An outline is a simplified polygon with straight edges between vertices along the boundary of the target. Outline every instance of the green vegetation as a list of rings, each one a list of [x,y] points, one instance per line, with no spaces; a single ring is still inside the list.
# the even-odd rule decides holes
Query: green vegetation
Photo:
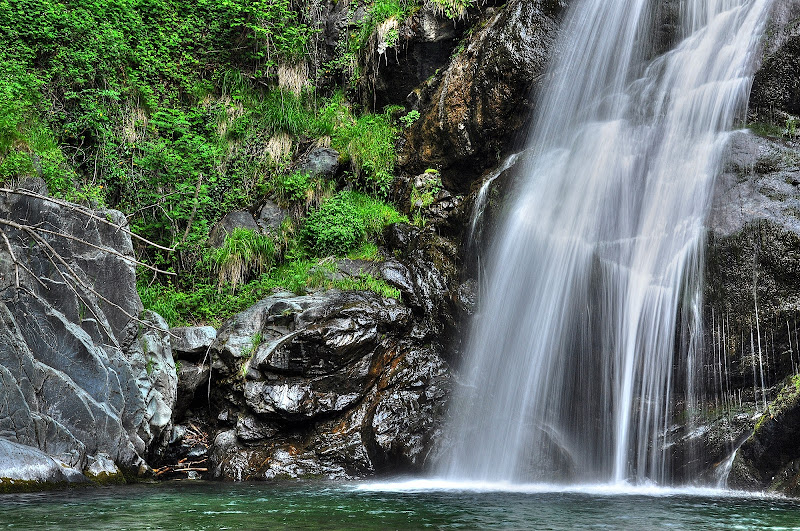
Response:
[[[388,224],[409,221],[386,201],[394,179],[397,131],[419,119],[419,112],[395,107],[370,113],[352,102],[359,60],[373,34],[391,47],[400,41],[399,25],[421,5],[421,0],[374,0],[367,3],[367,15],[352,25],[331,62],[314,71],[315,38],[322,27],[318,12],[301,0],[0,0],[0,183],[12,186],[29,177],[43,178],[52,196],[125,212],[131,231],[173,251],[136,244],[137,258],[176,275],[170,278],[140,269],[137,285],[145,307],[162,315],[170,323],[218,322],[278,289],[301,293],[314,288],[369,289],[390,297],[400,297],[398,291],[371,276],[332,281],[330,256],[378,260],[381,234]],[[250,207],[265,199],[273,200],[291,213],[281,230],[266,235],[237,228],[218,249],[208,248],[209,231],[227,212]],[[341,172],[327,180],[294,170],[291,165],[303,150],[310,146],[331,146],[340,153]],[[459,17],[475,0],[431,0],[450,17]]]
[[[211,259],[219,277],[219,289],[226,283],[230,283],[231,290],[235,292],[237,285],[248,279],[252,273],[262,274],[274,261],[276,250],[274,242],[269,236],[260,234],[248,229],[240,228],[235,228],[232,233],[227,236],[222,246],[211,251]]]
[[[795,407],[800,399],[800,373],[792,376],[785,383],[774,400],[769,404],[767,409],[757,422],[754,431],[757,434],[766,421],[782,414],[789,409]]]

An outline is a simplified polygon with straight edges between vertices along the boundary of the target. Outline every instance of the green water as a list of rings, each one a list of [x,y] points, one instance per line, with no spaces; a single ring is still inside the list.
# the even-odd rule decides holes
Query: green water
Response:
[[[618,492],[595,489],[549,492],[542,488],[495,490],[464,490],[457,487],[440,488],[350,483],[295,482],[268,483],[226,483],[180,482],[0,496],[0,528],[19,529],[108,529],[119,530],[168,529],[347,529],[533,529],[537,530],[596,529],[800,529],[800,505],[793,500],[733,495],[712,491],[686,492],[682,491]]]

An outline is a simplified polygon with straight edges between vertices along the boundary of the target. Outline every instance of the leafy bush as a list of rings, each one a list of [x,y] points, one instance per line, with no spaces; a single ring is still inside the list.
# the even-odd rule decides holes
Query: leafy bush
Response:
[[[287,203],[294,201],[299,201],[305,199],[313,186],[312,180],[307,173],[296,172],[292,172],[287,174],[282,174],[276,175],[273,179],[273,186],[280,202]]]
[[[366,234],[365,224],[361,214],[351,201],[350,194],[342,192],[322,203],[319,209],[309,215],[303,227],[302,236],[305,243],[318,256],[334,255],[343,255],[358,245]]]
[[[396,211],[392,206],[363,194],[352,191],[343,191],[323,203],[318,210],[309,215],[303,228],[303,240],[312,252],[319,256],[335,255],[342,256],[355,249],[367,237],[374,238],[379,237],[387,225],[399,222],[408,222],[407,218]]]
[[[437,11],[445,15],[451,19],[462,18],[466,13],[467,9],[475,4],[475,0],[426,0],[433,4]]]

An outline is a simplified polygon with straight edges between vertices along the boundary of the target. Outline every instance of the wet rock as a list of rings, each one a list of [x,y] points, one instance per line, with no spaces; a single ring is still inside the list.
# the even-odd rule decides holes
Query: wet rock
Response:
[[[385,375],[385,391],[378,396],[369,420],[374,444],[372,459],[378,468],[388,467],[395,468],[411,467],[419,469],[424,465],[441,428],[437,421],[444,416],[449,390],[449,375],[447,367],[435,351],[425,348],[409,350]]]
[[[786,383],[776,398],[769,405],[768,409],[758,420],[751,436],[743,443],[736,456],[729,484],[734,488],[753,489],[770,489],[796,496],[800,493],[800,476],[797,471],[800,460],[800,447],[796,444],[800,433],[800,376],[795,376]]]
[[[218,248],[222,246],[226,237],[238,228],[246,229],[258,232],[259,226],[251,213],[246,211],[234,211],[227,214],[213,227],[209,236],[208,244],[212,247]]]
[[[399,152],[400,165],[410,174],[419,174],[430,168],[439,169],[445,188],[461,193],[466,192],[481,172],[495,164],[500,153],[505,152],[510,140],[522,127],[533,105],[532,90],[543,74],[558,28],[556,15],[549,2],[515,0],[510,2],[470,39],[465,50],[454,58],[447,69],[420,90],[418,108],[422,117],[406,130]]]
[[[783,127],[787,118],[800,115],[800,23],[800,3],[796,0],[778,0],[773,3],[765,36],[764,53],[755,75],[749,103],[750,120],[772,123]]]
[[[238,419],[235,430],[238,440],[247,443],[272,438],[279,433],[279,429],[275,424],[263,421],[252,415],[244,415]]]
[[[190,326],[188,327],[174,327],[170,329],[170,335],[171,346],[174,358],[183,359],[196,359],[204,357],[209,347],[216,337],[216,329],[210,326]]]
[[[792,142],[763,138],[747,133],[736,133],[731,140],[724,172],[718,179],[715,188],[706,247],[704,296],[705,351],[718,357],[707,366],[725,375],[725,390],[715,398],[750,410],[750,414],[763,411],[765,402],[775,399],[781,382],[797,368],[796,347],[797,335],[795,324],[800,306],[800,198],[793,183],[797,179],[800,149]],[[794,423],[790,407],[777,415],[774,405],[770,405],[768,417],[758,421],[751,436],[752,420],[739,435],[747,439],[739,451],[731,469],[729,485],[738,488],[778,488],[772,479],[787,470],[798,457],[786,445],[792,436],[786,429]]]
[[[769,388],[792,371],[792,346],[793,324],[800,301],[800,195],[791,183],[797,174],[800,154],[791,144],[765,139],[746,133],[739,133],[732,139],[729,160],[715,187],[706,248],[705,285],[707,344],[710,353],[721,344],[727,348],[723,355],[729,360],[729,372],[734,388],[753,389],[754,367],[765,372],[765,383]],[[750,342],[752,330],[755,344],[759,342],[755,334],[761,333],[761,342],[770,345],[769,365],[765,367],[753,358],[754,352]],[[726,342],[722,342],[721,322],[725,323]],[[757,384],[761,387],[760,371]]]

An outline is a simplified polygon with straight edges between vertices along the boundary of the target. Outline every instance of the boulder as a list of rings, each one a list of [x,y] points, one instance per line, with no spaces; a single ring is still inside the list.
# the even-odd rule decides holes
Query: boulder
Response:
[[[173,357],[177,359],[196,359],[204,357],[209,347],[216,337],[217,333],[215,328],[210,326],[187,326],[185,327],[174,327],[170,329],[170,340]]]
[[[335,176],[339,168],[339,152],[333,149],[325,147],[314,147],[307,152],[298,159],[293,166],[293,170],[298,172],[307,174],[312,177],[327,178],[331,178]]]
[[[68,467],[62,462],[56,460],[47,454],[33,447],[16,443],[0,437],[0,493],[28,491],[35,491],[50,486],[86,482],[87,478],[77,469]]]
[[[770,403],[768,408],[758,420],[752,433],[738,450],[733,465],[729,485],[734,488],[742,489],[763,490],[767,489],[794,496],[800,495],[800,447],[797,443],[800,432],[800,375],[796,375],[792,378],[787,380],[775,399]]]
[[[118,226],[125,218],[117,211],[91,211],[82,207],[63,205],[17,192],[0,195],[0,230],[5,238],[0,248],[0,427],[0,443],[20,451],[30,460],[40,459],[42,470],[51,469],[53,460],[79,472],[87,468],[91,457],[104,454],[123,470],[136,473],[145,469],[149,442],[141,437],[147,430],[146,405],[137,384],[132,365],[120,345],[129,340],[142,306],[135,289],[135,273],[130,236]],[[4,469],[8,462],[0,465],[0,477],[11,477]],[[50,475],[52,481],[61,481],[59,474]],[[50,232],[36,231],[37,226]]]
[[[222,246],[226,237],[236,229],[241,228],[259,232],[259,226],[251,213],[246,211],[234,211],[227,214],[213,227],[209,236],[208,244],[212,247],[218,248]]]
[[[288,214],[287,210],[281,208],[275,203],[269,200],[264,200],[264,201],[258,212],[258,217],[256,221],[261,230],[266,233],[277,234],[279,233],[282,225]]]

